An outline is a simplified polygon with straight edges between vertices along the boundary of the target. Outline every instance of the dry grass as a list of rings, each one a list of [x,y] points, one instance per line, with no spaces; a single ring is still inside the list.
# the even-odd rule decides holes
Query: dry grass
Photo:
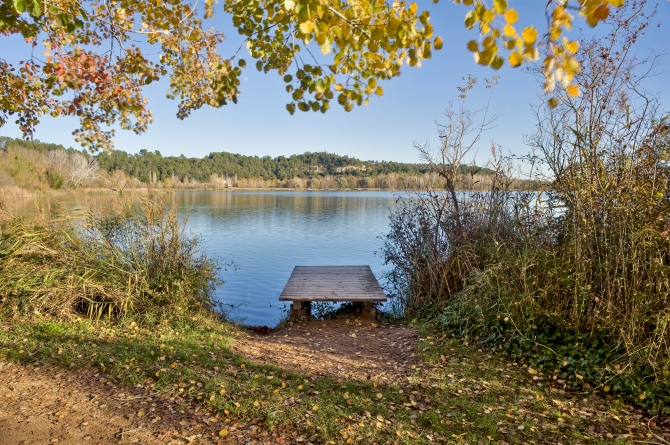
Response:
[[[0,310],[11,314],[46,313],[66,319],[84,315],[89,317],[115,319],[132,317],[149,323],[172,317],[187,317],[200,310],[212,310],[211,291],[217,283],[216,266],[199,247],[198,239],[185,232],[185,224],[177,218],[176,208],[168,208],[162,200],[143,199],[112,200],[104,210],[89,209],[83,219],[73,219],[61,212],[47,208],[26,219],[5,211],[0,218]]]

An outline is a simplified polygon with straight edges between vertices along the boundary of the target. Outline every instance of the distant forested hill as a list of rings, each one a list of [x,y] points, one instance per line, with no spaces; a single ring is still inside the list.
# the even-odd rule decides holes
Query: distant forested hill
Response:
[[[111,153],[100,154],[97,158],[100,166],[108,171],[122,170],[130,176],[145,181],[151,172],[156,172],[158,181],[173,177],[188,178],[206,182],[211,175],[234,176],[241,178],[261,178],[267,180],[286,180],[292,178],[318,178],[328,175],[348,173],[358,176],[375,177],[379,175],[392,173],[410,176],[419,176],[429,171],[428,165],[392,162],[362,161],[355,158],[323,152],[299,154],[287,157],[281,156],[275,158],[269,157],[248,156],[223,152],[211,153],[204,158],[164,157],[158,151],[152,152],[143,149],[137,154],[129,154],[123,151],[117,150]],[[489,170],[471,166],[462,166],[463,173],[471,171],[486,174]]]
[[[115,187],[128,181],[131,187],[155,186],[179,188],[191,187],[246,187],[255,188],[278,187],[300,188],[306,186],[312,188],[420,188],[429,183],[441,180],[424,164],[370,161],[323,152],[301,154],[289,156],[269,157],[248,156],[223,152],[212,153],[202,158],[163,156],[158,151],[152,152],[143,149],[136,155],[119,150],[94,156],[59,144],[0,137],[0,186],[17,186],[29,189],[75,187],[83,184]],[[463,165],[460,169],[464,177],[468,177],[472,186],[477,181],[481,181],[491,173],[489,169]],[[120,174],[126,178],[122,182]]]

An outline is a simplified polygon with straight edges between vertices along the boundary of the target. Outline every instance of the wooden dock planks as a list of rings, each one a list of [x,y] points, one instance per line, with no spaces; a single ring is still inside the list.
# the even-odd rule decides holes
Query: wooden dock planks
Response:
[[[318,301],[327,302],[360,302],[364,303],[362,316],[374,318],[374,302],[385,302],[387,298],[369,266],[296,266],[292,273],[279,298],[280,301],[292,301],[291,310],[291,318],[300,317],[303,310],[303,303],[307,304],[306,310],[309,316],[309,303]]]
[[[369,266],[296,266],[292,273],[279,298],[282,301],[321,301],[344,302],[385,302],[387,298]]]

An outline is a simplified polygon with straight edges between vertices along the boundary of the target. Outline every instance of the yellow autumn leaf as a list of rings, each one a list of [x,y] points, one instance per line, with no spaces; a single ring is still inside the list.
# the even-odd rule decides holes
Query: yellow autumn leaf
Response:
[[[314,22],[310,20],[300,23],[299,27],[300,31],[304,34],[310,34],[314,29]]]
[[[383,394],[382,393],[378,393],[377,392],[376,397],[379,399],[383,398]]]
[[[439,36],[434,39],[434,43],[433,44],[435,49],[438,50],[442,49],[443,45],[443,41],[441,37],[440,38]]]
[[[409,9],[411,13],[415,14],[418,10],[418,5],[414,2],[413,1],[410,5]]]
[[[318,411],[319,407],[316,405],[315,404],[312,408],[313,411]]]
[[[523,60],[522,55],[517,52],[512,52],[509,56],[508,60],[510,65],[514,67],[518,67],[522,64]]]
[[[514,27],[508,24],[506,24],[503,28],[503,32],[505,36],[509,37],[513,37],[516,35],[516,31]]]
[[[571,41],[566,44],[565,47],[568,52],[573,53],[573,54],[577,52],[579,48],[579,43],[576,41]]]
[[[467,49],[471,52],[475,52],[479,50],[479,48],[478,43],[474,40],[470,40],[467,44]]]
[[[531,46],[526,48],[523,52],[524,59],[530,61],[538,61],[540,56],[538,48]]]
[[[514,9],[510,9],[505,12],[504,17],[507,23],[509,24],[513,24],[517,22],[518,18],[518,12]]]
[[[487,23],[488,23],[492,22],[495,18],[495,14],[493,10],[486,10],[481,17],[481,20]]]
[[[528,45],[532,45],[536,42],[538,34],[537,30],[533,27],[531,26],[527,26],[522,32],[522,38],[525,44]]]
[[[606,4],[602,4],[597,7],[593,13],[594,16],[599,20],[606,20],[609,15],[609,6]]]
[[[320,49],[323,54],[326,55],[330,53],[332,48],[330,40],[327,39],[326,38],[322,44],[320,44]]]
[[[219,436],[224,437],[228,435],[228,431],[227,429],[223,429],[219,431]]]
[[[576,97],[580,95],[580,90],[578,86],[573,84],[572,84],[567,87],[566,91],[568,95],[572,97]],[[576,374],[576,378],[583,379],[583,376]]]

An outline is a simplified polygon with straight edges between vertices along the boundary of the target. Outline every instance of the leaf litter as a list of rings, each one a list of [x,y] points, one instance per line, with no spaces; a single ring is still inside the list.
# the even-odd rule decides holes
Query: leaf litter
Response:
[[[666,443],[670,437],[665,419],[657,419],[598,394],[568,392],[550,376],[491,355],[452,339],[431,337],[420,324],[413,327],[345,320],[295,323],[261,336],[234,329],[196,330],[192,332],[134,330],[125,333],[109,329],[104,341],[94,346],[94,340],[104,335],[89,327],[67,337],[78,341],[33,340],[44,326],[0,327],[0,348],[8,358],[0,363],[0,418],[2,443],[32,443],[261,444],[317,444],[362,443],[369,444],[462,443]],[[142,345],[157,349],[151,361],[131,348],[103,350],[117,338],[141,339]],[[206,342],[207,335],[221,337],[221,342]]]

